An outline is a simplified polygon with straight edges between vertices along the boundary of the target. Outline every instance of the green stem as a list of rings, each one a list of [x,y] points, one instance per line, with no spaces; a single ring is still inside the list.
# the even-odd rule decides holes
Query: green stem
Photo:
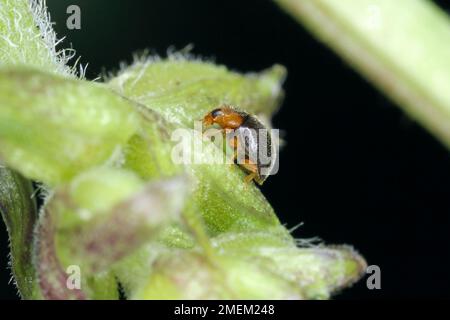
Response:
[[[333,49],[382,91],[389,96],[413,118],[425,127],[450,148],[450,23],[448,17],[430,1],[420,0],[402,0],[398,1],[384,0],[275,0],[284,8],[327,45]]]

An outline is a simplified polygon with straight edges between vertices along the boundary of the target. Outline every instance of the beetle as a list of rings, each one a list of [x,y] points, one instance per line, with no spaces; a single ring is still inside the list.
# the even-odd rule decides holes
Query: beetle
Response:
[[[276,155],[273,148],[270,132],[255,116],[230,106],[222,106],[207,113],[203,119],[203,124],[204,128],[209,127],[216,124],[221,128],[229,144],[234,149],[234,160],[240,157],[237,164],[249,174],[245,178],[246,182],[254,181],[262,185],[269,175],[274,165]],[[261,156],[264,151],[269,161],[262,161]]]

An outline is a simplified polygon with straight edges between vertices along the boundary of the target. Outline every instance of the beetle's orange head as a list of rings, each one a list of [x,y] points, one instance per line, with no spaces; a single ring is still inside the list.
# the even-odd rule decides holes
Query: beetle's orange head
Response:
[[[222,116],[224,115],[223,108],[217,108],[210,112],[203,118],[203,122],[204,126],[210,126],[218,122],[220,117],[224,117]]]
[[[213,110],[206,115],[203,119],[203,125],[206,127],[217,124],[224,129],[234,129],[239,127],[243,123],[243,118],[241,114],[229,107],[222,107]]]

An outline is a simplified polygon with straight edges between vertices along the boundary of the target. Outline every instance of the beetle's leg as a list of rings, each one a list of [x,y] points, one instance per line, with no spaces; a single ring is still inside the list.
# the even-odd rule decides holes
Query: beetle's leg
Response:
[[[231,148],[233,148],[233,152],[232,161],[234,165],[234,161],[237,159],[238,155],[237,151],[238,149],[238,138],[236,137],[232,137],[232,138],[228,140],[228,142]]]
[[[257,164],[254,163],[250,160],[245,158],[244,163],[240,164],[243,168],[249,172],[251,172],[245,177],[244,181],[247,183],[251,182],[253,180],[258,177],[258,169]]]
[[[244,179],[244,181],[247,185],[248,184],[253,180],[257,178],[257,173],[252,173],[248,174]]]
[[[226,160],[226,164],[233,166],[235,161],[237,157],[237,152],[238,138],[235,136],[229,137],[229,133],[234,131],[231,129],[223,129],[222,132],[223,132],[223,136],[228,145],[227,144],[227,148],[228,148],[229,145],[231,147],[233,151],[233,155],[230,157],[228,157],[229,152],[227,150],[226,155],[227,156]],[[232,160],[229,162],[227,161]]]

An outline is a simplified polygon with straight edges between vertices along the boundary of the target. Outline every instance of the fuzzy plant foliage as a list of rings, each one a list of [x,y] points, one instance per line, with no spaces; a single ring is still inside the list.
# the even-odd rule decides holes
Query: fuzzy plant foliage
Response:
[[[301,245],[283,225],[256,185],[244,183],[245,174],[237,165],[207,164],[202,161],[179,164],[172,161],[175,144],[171,133],[180,128],[192,131],[192,143],[202,147],[194,156],[203,160],[222,150],[194,129],[194,123],[209,111],[223,104],[234,105],[267,121],[279,106],[283,92],[281,87],[286,71],[282,66],[276,65],[259,73],[239,74],[219,65],[174,53],[165,58],[136,58],[134,63],[101,83],[83,80],[83,71],[66,65],[73,51],[56,50],[57,43],[44,2],[36,0],[0,0],[0,209],[9,234],[13,277],[22,299],[119,299],[120,286],[128,299],[299,299],[326,298],[357,281],[365,271],[366,263],[350,246]],[[37,207],[34,184],[41,192],[43,204]],[[74,282],[72,270],[78,270],[80,284]]]

